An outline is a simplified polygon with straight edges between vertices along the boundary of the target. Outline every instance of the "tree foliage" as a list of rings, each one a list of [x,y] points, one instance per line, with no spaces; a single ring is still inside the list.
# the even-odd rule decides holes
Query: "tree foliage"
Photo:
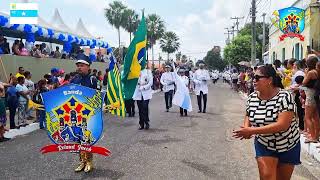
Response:
[[[252,28],[251,30],[252,26],[251,24],[246,24],[239,32],[237,36],[233,39],[233,41],[225,47],[224,52],[224,59],[233,65],[237,65],[238,62],[243,61],[248,61],[248,63],[251,59],[251,48],[252,34],[251,36]],[[256,48],[256,58],[260,59],[261,61],[262,57],[262,38],[260,38],[263,32],[263,23],[259,22],[256,24],[257,34],[256,41],[257,39]],[[268,38],[269,31],[267,27],[269,26],[266,23],[266,45],[269,43]]]
[[[209,51],[208,51],[206,56],[205,56],[204,60],[207,65],[209,69],[214,69],[223,70],[227,64],[227,62],[222,59],[220,52],[214,51],[215,50],[211,50]]]
[[[170,54],[176,52],[179,48],[180,47],[179,38],[174,32],[168,31],[170,32],[165,32],[161,40],[160,41],[160,47],[164,53],[165,52],[168,53],[168,60]]]

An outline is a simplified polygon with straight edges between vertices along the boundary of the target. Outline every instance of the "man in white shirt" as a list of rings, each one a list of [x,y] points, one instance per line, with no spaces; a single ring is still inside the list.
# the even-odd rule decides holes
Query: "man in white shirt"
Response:
[[[202,113],[200,112],[206,113],[207,96],[208,92],[208,81],[210,80],[210,76],[208,71],[204,69],[205,64],[201,62],[200,64],[199,62],[199,68],[194,74],[193,80],[195,84],[195,92],[197,96],[198,105],[199,109],[198,113]],[[202,102],[201,104],[202,98],[204,102],[203,105],[203,110],[202,107]]]
[[[149,123],[149,100],[152,99],[152,91],[153,77],[152,72],[148,69],[144,69],[140,72],[140,76],[132,99],[137,101],[138,108],[139,110],[139,122],[140,126],[139,130],[143,130],[144,129],[148,130],[150,126]]]
[[[172,106],[172,101],[174,89],[175,88],[174,84],[175,80],[173,72],[171,72],[171,67],[170,65],[166,65],[165,67],[165,71],[162,75],[160,81],[160,82],[163,86],[163,90],[165,94],[166,111],[169,112],[169,110]]]

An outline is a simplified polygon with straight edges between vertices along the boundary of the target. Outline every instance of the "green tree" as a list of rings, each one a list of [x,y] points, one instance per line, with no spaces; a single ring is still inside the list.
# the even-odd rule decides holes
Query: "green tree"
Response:
[[[249,62],[251,58],[251,36],[249,35],[246,35],[242,36],[237,36],[230,44],[225,47],[224,52],[224,59],[233,65],[235,65],[236,66],[238,62],[243,61],[247,61]]]
[[[224,69],[227,64],[227,62],[222,59],[220,52],[214,51],[215,50],[211,50],[207,52],[207,54],[204,59],[205,63],[207,64],[209,69],[216,69],[220,70],[220,71]]]
[[[260,48],[257,48],[256,54],[258,55],[255,57],[261,60],[262,60],[262,47],[263,37],[262,39],[263,31],[263,23],[261,22],[257,22],[256,25],[256,31],[257,37],[256,35],[257,46]],[[252,24],[250,23],[248,23],[239,31],[238,36],[250,35],[251,37],[252,28]],[[266,45],[269,44],[269,24],[266,24],[266,34],[265,32]],[[251,45],[251,42],[250,43]],[[251,50],[250,51],[251,53]]]
[[[124,12],[125,22],[124,21],[125,26],[124,24],[124,28],[128,33],[129,31],[130,39],[130,43],[132,38],[132,33],[134,33],[137,29],[140,22],[139,17],[139,16],[134,10],[130,9],[126,9]]]
[[[146,20],[147,26],[147,40],[151,49],[152,53],[152,63],[154,63],[154,50],[153,48],[156,43],[156,41],[160,39],[163,35],[165,31],[165,27],[164,22],[161,18],[161,17],[156,14],[149,14]]]
[[[106,8],[105,11],[105,17],[106,17],[108,22],[117,29],[118,33],[118,38],[119,46],[118,46],[120,49],[120,27],[125,27],[126,18],[125,17],[125,12],[127,8],[121,1],[113,1],[113,2],[109,4],[109,8]]]
[[[160,41],[160,47],[162,50],[162,51],[167,53],[168,55],[167,59],[169,60],[169,58],[170,54],[176,52],[179,48],[180,47],[179,38],[174,32],[168,31],[170,32],[165,32],[163,36]]]
[[[180,61],[181,59],[182,54],[183,53],[179,52],[177,53],[176,54],[176,61]]]

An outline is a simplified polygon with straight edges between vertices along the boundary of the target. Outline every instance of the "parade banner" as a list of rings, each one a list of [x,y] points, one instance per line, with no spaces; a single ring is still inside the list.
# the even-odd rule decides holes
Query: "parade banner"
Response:
[[[305,28],[305,10],[299,8],[293,7],[289,7],[287,8],[278,10],[273,13],[273,17],[272,21],[273,25],[281,30],[284,34],[279,37],[280,41],[284,41],[287,37],[294,38],[298,38],[301,40],[299,41],[304,41],[305,37],[301,35]]]
[[[46,126],[49,138],[54,144],[43,147],[41,151],[43,154],[51,152],[63,152],[67,151],[72,152],[78,152],[82,151],[100,154],[105,156],[109,156],[111,152],[107,149],[103,147],[93,146],[100,138],[103,131],[103,116],[102,112],[103,100],[103,95],[100,91],[74,84],[68,84],[70,85],[63,86],[57,89],[41,94],[44,102],[46,117]]]

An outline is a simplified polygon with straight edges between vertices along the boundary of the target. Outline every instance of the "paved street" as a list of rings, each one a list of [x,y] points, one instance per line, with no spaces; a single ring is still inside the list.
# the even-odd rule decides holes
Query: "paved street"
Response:
[[[163,93],[155,94],[150,105],[151,129],[147,131],[138,131],[138,117],[122,119],[108,115],[104,119],[105,124],[104,135],[98,144],[109,148],[112,152],[112,156],[106,158],[98,155],[94,157],[95,170],[89,174],[75,173],[73,170],[77,162],[77,154],[57,153],[43,155],[39,153],[41,147],[50,143],[45,131],[39,130],[22,137],[18,137],[11,141],[0,144],[0,179],[119,179],[196,179],[217,179],[254,180],[258,179],[258,174],[253,149],[252,141],[243,141],[235,140],[231,137],[233,128],[237,128],[242,122],[244,111],[244,102],[237,93],[231,91],[229,86],[221,83],[210,85],[207,114],[197,114],[196,99],[193,94],[194,112],[189,114],[191,116],[180,118],[177,106],[168,113],[165,112]],[[293,179],[317,179],[308,169],[319,172],[318,165],[313,161],[313,166],[307,167],[312,161],[304,156],[303,165],[297,166]]]

